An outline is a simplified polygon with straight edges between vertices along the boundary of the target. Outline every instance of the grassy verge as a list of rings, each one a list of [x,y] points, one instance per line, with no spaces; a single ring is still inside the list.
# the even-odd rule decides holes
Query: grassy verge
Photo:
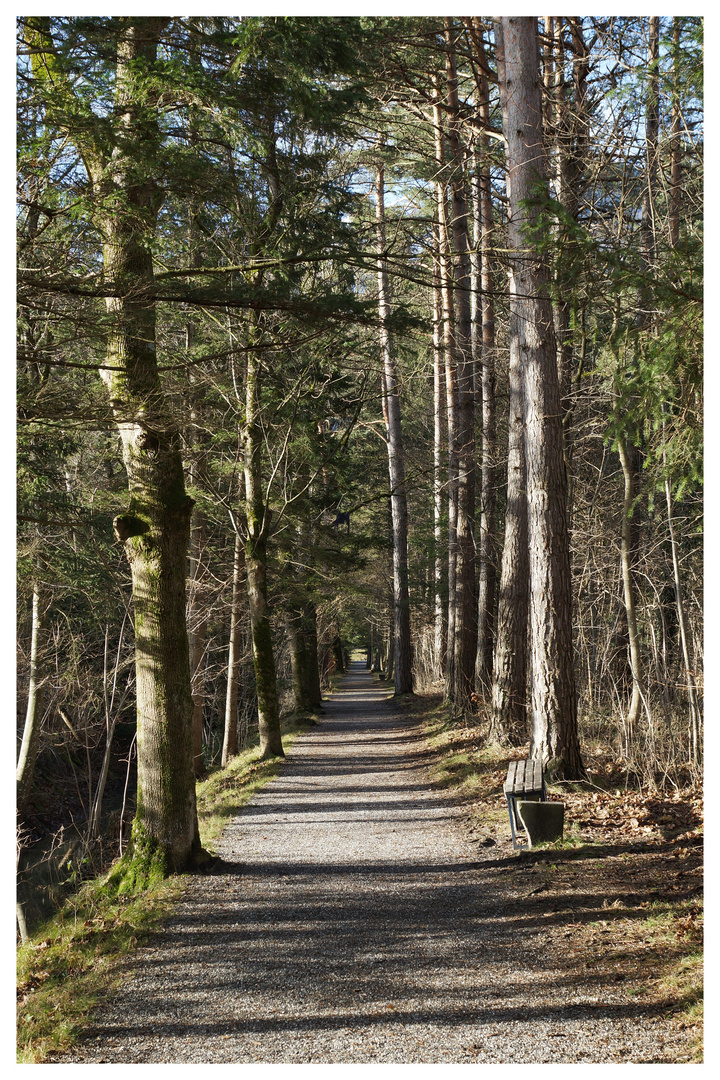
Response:
[[[157,881],[137,895],[118,895],[108,882],[109,872],[85,884],[65,901],[58,913],[18,949],[17,1028],[18,1061],[22,1063],[42,1063],[71,1048],[96,1002],[119,982],[122,962],[153,932],[160,930],[172,911],[173,904],[185,891],[187,879],[182,876]],[[278,774],[283,760],[260,761],[257,743],[242,751],[226,769],[214,772],[197,787],[199,825],[203,846],[211,852],[224,826],[261,786]],[[283,724],[283,743],[286,750],[308,723]]]

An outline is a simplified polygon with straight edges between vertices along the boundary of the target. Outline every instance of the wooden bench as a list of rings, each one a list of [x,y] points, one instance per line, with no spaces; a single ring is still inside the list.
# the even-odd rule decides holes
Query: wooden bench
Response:
[[[544,775],[541,759],[524,759],[510,762],[506,781],[503,789],[507,800],[513,845],[513,849],[519,848],[518,833],[523,829],[517,815],[516,801],[523,800],[546,801],[547,797]]]

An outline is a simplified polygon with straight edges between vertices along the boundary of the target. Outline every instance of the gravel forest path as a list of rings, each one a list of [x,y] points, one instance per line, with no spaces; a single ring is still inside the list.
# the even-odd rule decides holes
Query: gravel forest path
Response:
[[[472,847],[457,824],[452,804],[427,778],[428,750],[415,720],[394,707],[388,691],[355,662],[341,688],[326,705],[321,725],[298,738],[279,776],[261,790],[224,831],[218,850],[224,862],[217,874],[193,878],[166,929],[129,959],[122,989],[94,1014],[93,1025],[75,1051],[57,1063],[393,1063],[672,1062],[674,1054],[662,1016],[573,967],[568,961],[573,947],[561,925],[529,909],[507,872],[513,856]]]

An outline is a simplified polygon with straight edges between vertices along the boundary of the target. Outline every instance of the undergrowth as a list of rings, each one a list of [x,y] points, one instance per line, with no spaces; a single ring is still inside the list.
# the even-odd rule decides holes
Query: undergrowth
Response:
[[[122,963],[147,936],[162,927],[187,884],[186,876],[157,877],[142,888],[128,889],[127,879],[120,893],[117,874],[112,868],[97,878],[86,882],[65,900],[55,916],[34,933],[26,944],[19,946],[17,958],[17,1060],[21,1063],[43,1063],[71,1048],[95,1004],[119,982]],[[237,755],[226,769],[218,769],[196,786],[200,836],[203,847],[212,852],[222,829],[261,786],[277,775],[282,766],[282,759],[259,760],[258,739]],[[283,744],[286,752],[296,737],[312,720],[283,724]]]
[[[461,809],[471,841],[493,848],[492,860],[504,862],[518,890],[535,885],[529,896],[542,893],[542,906],[578,944],[578,968],[592,967],[596,978],[605,973],[610,983],[622,979],[629,997],[647,999],[662,1007],[669,1024],[685,1033],[681,1061],[702,1062],[703,970],[702,933],[702,794],[696,786],[664,794],[653,784],[642,787],[637,773],[620,762],[612,748],[597,744],[584,748],[588,782],[548,786],[549,797],[566,803],[564,839],[531,851],[513,852],[503,784],[510,759],[526,757],[528,748],[503,748],[487,744],[488,724],[479,717],[455,717],[437,696],[415,708],[433,752],[430,774],[434,784],[446,791]],[[594,923],[588,905],[594,895],[603,918]],[[529,874],[542,877],[540,886]]]

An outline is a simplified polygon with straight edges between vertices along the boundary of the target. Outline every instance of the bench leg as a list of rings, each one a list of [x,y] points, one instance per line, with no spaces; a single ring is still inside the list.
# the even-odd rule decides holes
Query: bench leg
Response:
[[[512,841],[514,851],[518,846],[516,833],[515,800],[515,796],[508,794],[506,796],[510,821]]]

